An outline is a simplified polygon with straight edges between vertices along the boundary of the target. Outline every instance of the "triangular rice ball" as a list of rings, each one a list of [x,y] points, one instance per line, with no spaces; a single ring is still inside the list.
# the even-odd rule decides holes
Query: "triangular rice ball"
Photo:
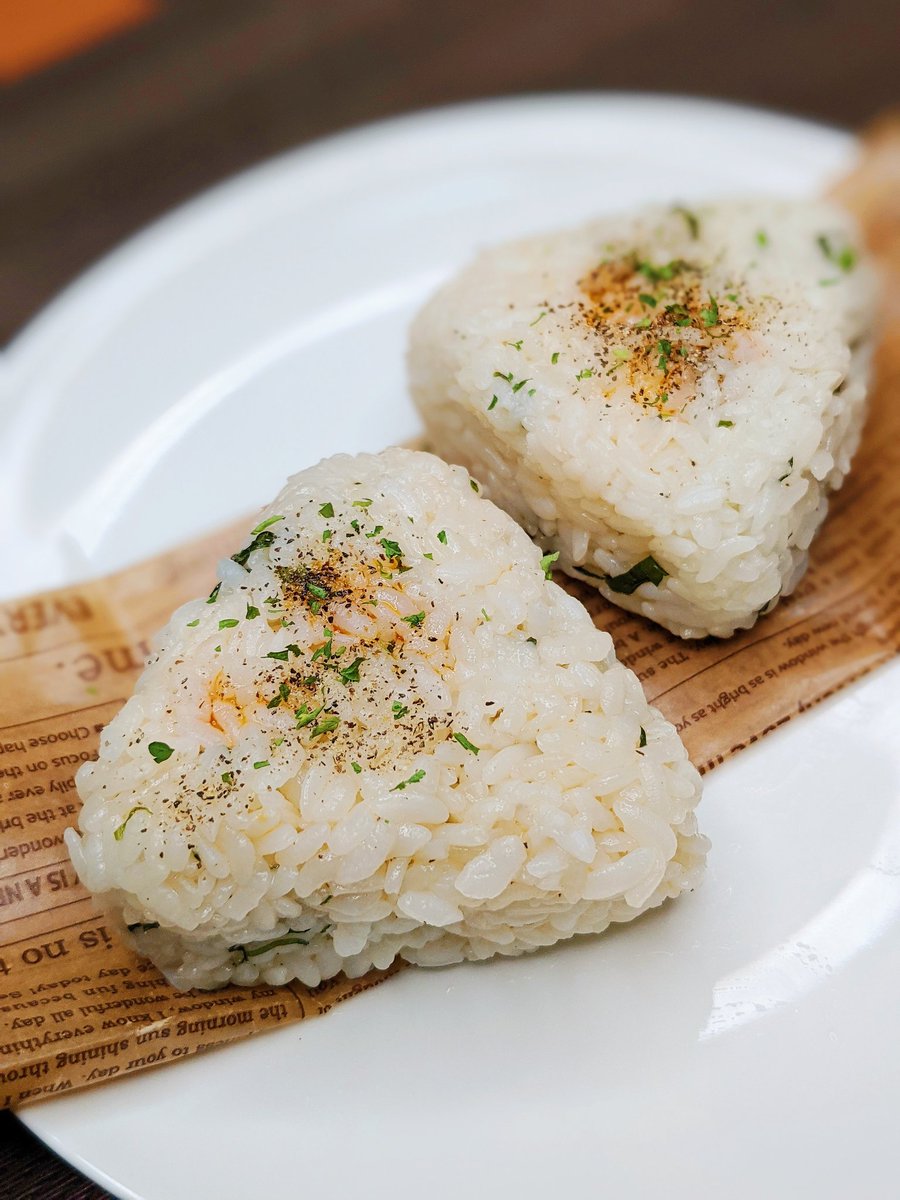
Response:
[[[81,877],[130,930],[137,946],[180,988],[301,980],[311,986],[343,970],[353,977],[397,957],[427,965],[519,953],[631,918],[698,882],[706,849],[693,820],[700,782],[672,726],[647,704],[635,676],[616,661],[610,637],[594,627],[583,607],[549,579],[539,551],[510,518],[481,496],[467,473],[426,454],[394,449],[377,455],[337,456],[293,477],[232,559],[224,561],[214,593],[180,608],[163,631],[135,693],[103,734],[99,760],[79,772],[81,836],[69,830],[67,842]]]

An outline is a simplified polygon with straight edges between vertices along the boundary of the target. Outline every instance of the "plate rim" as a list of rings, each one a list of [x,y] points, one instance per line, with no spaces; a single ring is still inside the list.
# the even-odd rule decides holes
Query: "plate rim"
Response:
[[[836,145],[840,139],[848,153],[857,142],[854,133],[846,128],[806,116],[782,112],[772,107],[677,92],[584,89],[526,93],[473,99],[404,112],[368,122],[363,121],[288,148],[241,169],[213,183],[150,219],[80,270],[31,315],[0,350],[0,365],[7,371],[18,367],[19,360],[30,355],[34,340],[50,339],[58,329],[65,330],[65,321],[73,301],[79,302],[125,263],[152,248],[160,237],[169,237],[184,222],[201,215],[207,207],[227,208],[248,188],[260,191],[289,166],[313,166],[317,159],[352,151],[355,142],[383,142],[409,131],[419,131],[433,125],[463,123],[481,116],[506,117],[549,108],[595,109],[599,111],[620,104],[631,107],[678,109],[691,116],[719,115],[753,123],[770,122],[786,132],[790,130],[830,141]]]

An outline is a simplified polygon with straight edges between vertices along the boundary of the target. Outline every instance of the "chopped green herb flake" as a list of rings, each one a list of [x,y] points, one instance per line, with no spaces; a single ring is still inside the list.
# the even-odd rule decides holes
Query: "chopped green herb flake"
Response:
[[[295,728],[300,729],[312,723],[324,709],[324,704],[320,705],[314,709],[310,709],[305,703],[299,709],[295,711],[296,724]]]
[[[705,308],[701,310],[701,316],[706,327],[711,327],[717,324],[719,320],[719,312],[717,300],[714,296],[709,295],[709,307]]]
[[[546,579],[552,578],[552,567],[559,557],[561,552],[557,551],[543,556],[540,561],[540,565]]]
[[[403,790],[408,786],[419,782],[424,778],[426,773],[424,769],[418,769],[407,779],[396,785],[395,787],[391,788],[391,791]]]
[[[658,301],[653,295],[646,293],[640,293],[638,299],[639,297],[640,302],[646,306],[652,307],[656,307]]]
[[[649,328],[651,324],[651,319],[648,315],[637,322],[637,328]]]
[[[488,406],[488,411],[493,410],[496,406],[498,402],[498,396],[493,393],[491,401]]]
[[[323,532],[321,537],[321,541],[326,542],[330,540],[333,536],[333,532],[330,528],[326,528]]]
[[[429,552],[427,553],[423,553],[423,558],[433,561],[433,554]],[[375,603],[375,601],[372,602]]]
[[[402,618],[403,621],[414,628],[421,626],[425,618],[425,612],[421,611]]]
[[[525,378],[516,382],[512,387],[513,393],[517,393],[529,382],[529,378]]]
[[[437,540],[443,544],[447,544],[447,535],[445,530],[440,530],[437,535]]]
[[[173,748],[162,742],[158,741],[153,741],[148,744],[148,751],[155,762],[161,763],[169,759],[174,752]]]
[[[394,720],[396,721],[402,718],[409,711],[408,707],[396,700],[392,705],[392,709]]]
[[[575,376],[576,380],[583,380],[592,377],[594,373],[593,369],[588,367],[581,370]]]
[[[371,539],[375,537],[384,530],[384,526],[379,524],[374,527],[374,529],[365,535],[366,538]]]
[[[129,811],[124,820],[114,831],[113,836],[116,841],[121,841],[125,833],[126,827],[133,816],[138,812],[145,812],[150,813],[150,809],[142,805],[134,807]]]
[[[380,538],[379,543],[384,549],[389,558],[398,559],[402,557],[402,551],[397,542],[393,540],[385,538]]]
[[[485,622],[490,622],[491,619],[486,610],[482,606],[481,613],[484,618]]]
[[[251,532],[251,537],[256,536],[276,523],[284,519],[283,515],[276,515],[265,520],[255,527]]]
[[[718,421],[717,426],[718,427],[730,428],[733,427],[733,421],[723,419]]]
[[[521,351],[523,343],[522,339],[514,342],[509,341],[505,341],[501,344],[512,347],[513,348],[518,351]]]
[[[530,327],[537,325],[543,318],[547,316],[547,311],[541,311],[537,317],[530,323]]]
[[[234,781],[234,775],[232,771],[227,771],[221,774],[221,780],[228,785],[232,785]]]
[[[352,682],[358,682],[360,678],[359,672],[359,668],[365,660],[363,657],[356,657],[350,666],[340,670],[338,673],[342,681],[345,686]]]
[[[334,514],[334,508],[332,503],[326,502],[318,509],[318,515],[324,518],[329,519],[333,518]]]
[[[559,362],[560,353],[557,351],[551,355],[551,364],[555,365]]]
[[[280,661],[288,661],[288,650],[284,650],[274,651],[268,652],[264,657]]]
[[[476,481],[470,478],[469,482],[472,490],[477,493],[479,492],[479,487]]]
[[[355,762],[351,762],[351,767],[355,774],[359,774],[362,772],[362,768],[360,764],[354,761]]]
[[[260,616],[260,611],[255,605],[248,604],[246,608],[245,619],[249,620],[254,619]]]
[[[218,624],[219,631],[220,630],[236,627],[239,623],[239,619],[230,618],[225,619],[221,619]]]
[[[353,502],[353,506],[363,509],[367,509],[371,506],[372,502],[371,498],[365,498]]]
[[[251,542],[237,553],[231,556],[232,560],[249,570],[246,564],[251,554],[259,549],[271,546],[275,539],[275,534],[262,526],[255,534]]]
[[[504,373],[497,371],[493,371],[493,377],[502,379],[506,381],[507,383],[512,384],[513,380],[513,374],[511,371],[508,373]]]
[[[684,219],[687,225],[691,239],[696,240],[699,235],[699,220],[695,214],[683,206],[675,206],[673,211]]]
[[[480,752],[480,747],[475,746],[464,734],[457,732],[452,734],[452,736],[464,749],[476,755]]]
[[[193,628],[199,625],[199,619],[195,619],[192,621],[187,623],[187,628]]]
[[[210,604],[215,603],[219,594],[221,586],[221,582],[218,582],[211,591],[207,599],[207,603]]]
[[[847,273],[853,269],[857,261],[857,254],[851,247],[845,247],[839,250],[834,247],[828,237],[821,234],[817,239],[817,244],[826,258],[839,267],[842,272]]]
[[[647,737],[645,729],[642,727],[640,727],[640,731],[639,748],[644,748],[647,744]]]
[[[340,717],[335,714],[327,716],[320,722],[311,729],[310,734],[313,738],[332,732],[337,729],[340,723]]]
[[[658,369],[665,371],[668,365],[668,361],[672,351],[672,344],[670,340],[666,339],[658,339],[657,346],[659,352]]]
[[[270,765],[268,760],[261,760],[253,763],[253,769],[260,769],[266,767]]]
[[[647,556],[624,573],[614,576],[606,576],[606,582],[611,590],[619,594],[631,595],[641,584],[650,583],[657,587],[669,573],[651,556]]]
[[[668,263],[657,266],[647,261],[640,261],[635,264],[635,272],[642,274],[652,282],[669,281],[683,269],[686,264],[680,260],[673,260]]]
[[[324,644],[316,649],[312,656],[312,661],[315,662],[321,657],[327,659],[331,658],[333,653],[332,649],[333,633],[331,629],[324,630]]]
[[[758,245],[762,247],[765,247],[769,245],[769,238],[767,233],[763,230],[758,230],[755,235],[755,239]]]

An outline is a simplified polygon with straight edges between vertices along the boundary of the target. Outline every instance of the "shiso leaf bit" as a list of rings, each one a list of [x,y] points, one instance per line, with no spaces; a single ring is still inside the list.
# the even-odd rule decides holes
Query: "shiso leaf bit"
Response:
[[[283,515],[275,515],[265,520],[256,526],[251,532],[251,538],[258,535],[276,523],[285,519]]]
[[[616,576],[606,576],[606,582],[612,591],[621,594],[631,595],[642,583],[650,583],[657,587],[669,573],[651,556],[647,556],[628,570]]]
[[[251,542],[241,550],[231,556],[232,560],[249,571],[247,564],[250,555],[259,549],[271,546],[275,539],[275,533],[263,526],[281,518],[274,518],[259,527],[253,532]]]
[[[246,961],[251,958],[265,954],[279,948],[292,945],[309,946],[309,938],[304,938],[298,935],[310,931],[290,931],[289,933],[273,940],[248,948],[242,945],[234,945],[229,947],[229,953],[239,953],[243,956],[241,961]]]
[[[124,820],[114,831],[113,836],[115,841],[121,841],[124,836],[126,828],[129,822],[134,815],[139,812],[145,812],[150,813],[150,809],[143,805],[139,805],[134,807],[129,811]]]
[[[545,554],[540,561],[541,568],[544,573],[545,579],[552,579],[552,569],[553,565],[559,558],[561,552],[557,551],[556,552]]]
[[[173,748],[165,743],[158,741],[153,741],[148,744],[148,751],[155,762],[161,763],[167,760],[174,753]]]

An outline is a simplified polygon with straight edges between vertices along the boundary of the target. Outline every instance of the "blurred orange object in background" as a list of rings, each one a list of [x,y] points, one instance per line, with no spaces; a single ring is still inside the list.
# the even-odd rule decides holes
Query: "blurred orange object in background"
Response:
[[[157,0],[0,0],[0,83],[11,83],[152,17],[160,9]]]

